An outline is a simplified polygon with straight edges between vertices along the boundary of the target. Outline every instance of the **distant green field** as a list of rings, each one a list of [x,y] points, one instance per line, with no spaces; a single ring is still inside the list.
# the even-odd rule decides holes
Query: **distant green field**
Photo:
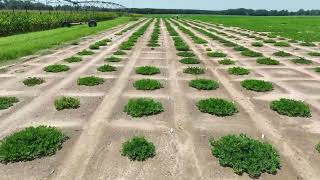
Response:
[[[260,17],[254,16],[256,17],[250,16],[225,16],[195,15],[190,16],[183,16],[187,18],[195,19],[211,23],[223,24],[227,26],[235,26],[243,28],[260,32],[271,32],[277,35],[297,40],[308,41],[315,41],[320,42],[320,17],[308,17],[304,16],[300,17]]]

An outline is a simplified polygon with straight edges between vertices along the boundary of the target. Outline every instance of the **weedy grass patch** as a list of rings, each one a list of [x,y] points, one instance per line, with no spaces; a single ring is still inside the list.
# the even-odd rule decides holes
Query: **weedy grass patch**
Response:
[[[161,83],[159,82],[161,81],[150,79],[140,79],[142,80],[138,80],[133,83],[133,87],[134,87],[138,90],[154,90],[159,89],[163,87]]]
[[[247,79],[249,80],[245,80],[241,82],[242,87],[243,87],[248,90],[259,92],[265,92],[273,90],[273,84],[270,82],[265,81],[261,80]]]
[[[130,99],[128,103],[124,108],[124,112],[125,112],[129,115],[136,118],[136,117],[149,116],[158,114],[164,111],[163,107],[161,103],[154,100],[150,98],[132,98],[134,99]]]
[[[219,84],[215,81],[207,79],[197,79],[189,81],[189,86],[195,88],[199,90],[213,90],[219,88]]]
[[[283,47],[290,47],[290,44],[286,42],[281,41],[283,42],[278,42],[274,43],[274,46]]]
[[[239,67],[233,67],[228,69],[228,73],[234,75],[246,75],[250,74],[250,70],[245,68]]]
[[[77,84],[81,86],[94,86],[99,85],[104,83],[104,79],[99,77],[91,76],[87,76],[89,77],[82,77],[78,79]]]
[[[286,57],[293,56],[289,53],[287,53],[283,51],[278,51],[272,54],[275,56],[280,57]]]
[[[177,53],[178,56],[183,57],[193,57],[196,55],[194,53],[190,52],[181,52]]]
[[[121,58],[115,56],[112,56],[105,58],[105,61],[110,62],[120,62],[121,60]]]
[[[219,60],[218,62],[219,64],[226,65],[234,65],[235,63],[236,62],[231,60],[231,59],[226,58],[222,60]]]
[[[14,105],[14,104],[19,102],[18,98],[14,97],[7,96],[3,96],[1,97],[0,98],[0,110],[8,109],[10,107]]]
[[[136,136],[128,140],[122,144],[122,148],[121,152],[122,156],[127,156],[130,160],[135,161],[144,161],[155,156],[155,145],[151,142],[150,142],[142,136]]]
[[[192,74],[196,75],[203,74],[205,73],[205,69],[204,68],[196,67],[188,67],[184,69],[183,72],[187,74]]]
[[[30,87],[34,86],[39,85],[45,82],[46,81],[41,78],[34,77],[30,77],[26,79],[23,81],[23,84],[29,87]]]
[[[5,137],[5,138],[1,140],[0,145],[0,162],[4,163],[24,161],[28,161],[47,156],[55,154],[61,148],[63,143],[67,138],[64,134],[57,129],[53,127],[40,126],[38,127],[29,127],[22,130],[14,133]]]
[[[260,58],[255,61],[259,64],[270,65],[278,65],[281,63],[279,61],[269,58]]]
[[[216,51],[214,52],[209,52],[206,54],[210,57],[226,57],[227,55],[225,53]]]
[[[54,103],[56,110],[61,111],[59,110],[70,109],[76,109],[80,107],[80,100],[76,98],[70,97],[61,97],[57,99],[54,102]]]
[[[224,136],[217,140],[210,138],[209,142],[211,146],[211,151],[213,156],[219,159],[219,164],[224,167],[229,167],[233,169],[236,174],[241,175],[246,172],[251,178],[257,178],[263,173],[276,174],[281,167],[280,162],[280,157],[278,152],[269,144],[265,142],[261,142],[257,140],[249,138],[244,133],[239,135],[228,135]]]
[[[245,50],[247,51],[242,51],[241,54],[242,56],[253,57],[261,57],[264,55],[261,53],[249,50]]]
[[[95,53],[92,51],[88,50],[84,50],[80,52],[78,52],[78,55],[83,56],[92,55]]]
[[[117,68],[113,66],[109,65],[105,65],[107,64],[103,65],[97,68],[98,71],[103,72],[112,72],[117,70]]]
[[[156,67],[152,66],[140,66],[142,67],[137,67],[135,70],[135,71],[137,74],[146,75],[153,75],[158,74],[160,73],[160,69]]]
[[[250,44],[253,46],[256,47],[263,47],[264,46],[262,42],[254,42]]]
[[[70,67],[66,65],[60,64],[53,64],[55,65],[50,65],[44,68],[44,71],[53,73],[57,73],[66,71],[70,70]]]
[[[197,102],[196,105],[201,112],[206,113],[213,115],[220,116],[218,117],[231,116],[238,112],[237,107],[231,102],[223,99],[215,98],[207,98],[209,99],[204,99]]]
[[[291,117],[311,117],[311,111],[308,105],[307,105],[302,101],[290,99],[282,98],[279,100],[271,101],[270,108],[275,111],[279,114]]]
[[[315,69],[314,67],[315,72],[316,72],[320,73],[320,67],[316,67]]]
[[[64,59],[65,62],[72,63],[78,62],[82,61],[82,58],[81,57],[74,56]]]
[[[186,64],[198,64],[201,62],[197,59],[193,58],[184,58],[178,61],[181,63]]]
[[[306,65],[314,63],[310,60],[308,60],[304,58],[300,57],[301,58],[292,59],[291,61],[296,64],[306,64]]]

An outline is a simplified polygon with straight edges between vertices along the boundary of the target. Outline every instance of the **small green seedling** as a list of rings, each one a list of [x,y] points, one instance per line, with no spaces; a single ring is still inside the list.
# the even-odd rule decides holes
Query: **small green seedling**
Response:
[[[279,61],[269,58],[260,58],[255,61],[259,64],[270,65],[278,65],[281,63]]]
[[[60,111],[66,109],[76,109],[80,107],[80,100],[76,98],[70,97],[61,97],[57,99],[54,102],[54,103],[56,110]]]
[[[145,137],[141,136],[134,136],[132,139],[128,140],[122,144],[122,148],[121,152],[122,156],[127,156],[130,160],[135,161],[144,161],[155,156],[155,147],[153,143],[145,139]]]
[[[5,137],[5,138],[0,141],[0,162],[5,163],[12,163],[22,161],[29,161],[46,156],[54,155],[58,150],[62,148],[62,143],[68,138],[62,132],[57,129],[53,127],[40,126],[38,127],[29,127],[22,130],[14,133]]]
[[[204,68],[196,67],[188,67],[184,69],[183,72],[187,74],[191,74],[195,75],[204,74],[205,72]]]
[[[280,57],[286,57],[293,56],[289,53],[287,53],[283,51],[278,51],[272,54],[275,56]]]
[[[0,110],[8,109],[10,107],[14,105],[14,104],[19,102],[18,98],[14,97],[5,96],[1,97],[0,98]]]
[[[231,60],[231,59],[226,58],[217,62],[219,62],[219,64],[226,65],[234,65],[235,63],[236,62]]]
[[[251,45],[255,47],[263,47],[263,43],[261,42],[253,42]]]
[[[125,112],[129,115],[135,118],[145,116],[149,116],[158,114],[164,111],[164,110],[161,103],[154,100],[150,98],[132,98],[134,99],[130,99],[128,103],[124,108],[124,112]]]
[[[245,68],[239,67],[233,67],[228,69],[228,73],[234,75],[248,75],[250,72],[250,70]]]
[[[77,54],[81,56],[93,55],[95,53],[92,51],[88,50],[84,50],[80,52]]]
[[[55,65],[50,65],[44,68],[44,71],[54,73],[62,72],[70,70],[70,67],[66,65],[58,64],[53,64]]]
[[[282,98],[279,100],[271,101],[270,108],[275,111],[279,114],[291,117],[311,117],[311,111],[308,105],[307,105],[302,101],[295,100],[291,99]]]
[[[190,52],[181,52],[177,53],[178,56],[183,57],[193,57],[196,55],[194,53]]]
[[[223,99],[215,98],[208,98],[210,99],[205,99],[198,101],[196,105],[201,112],[206,113],[213,115],[220,116],[218,117],[230,116],[238,112],[237,108],[233,103]]]
[[[104,83],[104,79],[102,78],[97,77],[93,76],[89,76],[87,77],[83,77],[78,79],[77,84],[81,86],[94,86],[99,85]]]
[[[105,58],[105,61],[110,62],[120,62],[121,60],[122,59],[114,56],[109,57]]]
[[[263,92],[272,91],[273,89],[273,84],[270,82],[265,81],[261,80],[248,79],[250,80],[245,80],[241,82],[242,87],[246,88],[248,90],[259,92]]]
[[[199,64],[200,62],[200,61],[194,58],[184,58],[182,59],[178,62],[185,64]]]
[[[210,138],[209,142],[211,146],[211,151],[213,156],[219,159],[220,166],[233,168],[234,172],[239,175],[246,173],[252,178],[257,178],[263,173],[276,174],[281,167],[280,162],[280,156],[278,152],[269,144],[265,142],[261,142],[257,140],[249,138],[244,134],[240,134],[239,136],[235,135],[228,135],[224,136],[217,140]]]
[[[118,69],[116,67],[109,65],[103,65],[97,68],[97,70],[101,72],[110,72],[115,71]]]
[[[82,61],[82,58],[81,57],[73,56],[72,57],[64,59],[65,62],[72,63],[78,62]]]
[[[140,79],[142,80],[138,80],[133,83],[133,86],[138,90],[154,90],[159,89],[163,87],[161,83],[157,80],[149,79]]]
[[[316,57],[320,56],[320,52],[309,52],[308,55],[313,56],[318,56]]]
[[[244,51],[243,52],[242,50],[241,55],[249,57],[261,57],[264,55],[261,53],[248,50]]]
[[[281,41],[283,42],[278,42],[274,43],[274,46],[283,47],[290,47],[290,44],[286,42]]]
[[[215,51],[217,52],[209,52],[206,54],[210,57],[226,57],[227,55],[222,52],[221,52]]]
[[[199,90],[214,90],[218,88],[219,88],[219,84],[215,81],[207,79],[194,79],[196,80],[192,80],[189,82],[189,86],[195,88]]]
[[[32,77],[30,77],[26,79],[23,81],[23,84],[29,87],[30,87],[34,86],[39,85],[45,82],[42,78]]]
[[[301,58],[292,59],[291,61],[296,64],[306,64],[306,65],[314,63],[310,60],[308,60],[304,58],[300,57]]]
[[[121,50],[119,50],[113,53],[115,55],[120,55],[118,56],[125,55],[126,55],[126,52]]]
[[[158,74],[160,73],[160,69],[156,67],[152,66],[140,66],[142,67],[137,67],[135,70],[135,71],[137,74],[146,75],[153,75]]]

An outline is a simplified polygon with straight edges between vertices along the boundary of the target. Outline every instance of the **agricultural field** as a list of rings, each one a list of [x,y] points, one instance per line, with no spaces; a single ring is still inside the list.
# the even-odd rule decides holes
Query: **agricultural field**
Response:
[[[132,17],[120,17],[115,19],[107,21],[99,22],[98,27],[90,28],[86,25],[81,25],[75,26],[68,28],[60,28],[49,30],[20,34],[4,37],[0,37],[0,64],[6,64],[18,61],[23,57],[37,54],[46,53],[49,48],[54,48],[62,46],[66,44],[76,44],[80,38],[90,35],[98,33],[106,30],[118,25],[125,24],[133,20]]]
[[[143,18],[118,24],[97,34],[85,37],[74,44],[70,44],[28,61],[0,67],[0,169],[1,179],[135,179],[139,180],[232,179],[264,179],[269,180],[318,179],[320,175],[320,75],[320,46],[316,43],[307,43],[266,32],[249,31],[238,27],[210,23],[206,20],[187,18]]]
[[[269,17],[261,16],[263,17],[247,16],[207,16],[188,16],[186,17],[195,20],[199,20],[210,23],[218,24],[222,24],[226,26],[233,26],[238,27],[249,30],[260,32],[270,32],[274,35],[277,35],[296,40],[310,42],[320,42],[320,32],[319,34],[320,28],[320,17],[316,16],[312,17],[308,16],[286,17]]]
[[[104,21],[115,19],[121,15],[120,13],[96,12],[84,12],[78,11],[80,12],[66,11],[31,11],[27,12],[23,11],[14,11],[16,12],[8,11],[0,11],[0,37],[14,34],[30,32],[45,30],[61,27],[63,21],[80,22],[84,23],[88,21],[88,19],[94,19],[99,22]]]

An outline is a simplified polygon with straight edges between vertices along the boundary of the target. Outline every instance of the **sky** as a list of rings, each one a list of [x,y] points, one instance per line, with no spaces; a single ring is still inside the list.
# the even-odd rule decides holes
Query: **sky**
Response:
[[[119,3],[127,7],[132,8],[132,7],[137,8],[153,8],[176,9],[190,9],[211,10],[219,10],[239,8],[257,9],[278,10],[286,9],[292,11],[303,9],[320,9],[320,0],[107,0],[114,2]]]

